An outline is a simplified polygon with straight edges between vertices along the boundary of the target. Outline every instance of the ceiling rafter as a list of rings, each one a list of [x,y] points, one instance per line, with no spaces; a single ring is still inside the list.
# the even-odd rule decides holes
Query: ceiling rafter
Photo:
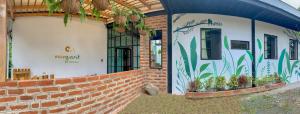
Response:
[[[141,3],[149,9],[151,9],[151,5],[147,3],[147,0],[139,0]]]

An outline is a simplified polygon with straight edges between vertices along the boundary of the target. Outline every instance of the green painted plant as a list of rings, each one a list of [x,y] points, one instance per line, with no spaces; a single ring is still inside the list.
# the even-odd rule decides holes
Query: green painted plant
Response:
[[[289,79],[293,76],[294,71],[298,66],[299,62],[298,60],[293,62],[294,63],[291,63],[289,55],[286,51],[286,49],[284,49],[281,53],[278,64],[278,74],[283,82],[288,83],[289,83]],[[286,65],[285,66],[287,67],[284,67],[284,58],[286,61],[285,60]]]
[[[245,66],[246,65],[241,64],[245,61],[245,54],[239,57],[238,61],[237,62],[236,64],[236,60],[235,62],[233,56],[229,48],[229,45],[227,36],[225,36],[224,41],[224,46],[227,51],[229,54],[231,58],[232,67],[234,72],[232,73],[235,73],[231,75],[236,75],[236,76],[240,75]]]
[[[259,49],[259,53],[256,65],[255,66],[256,69],[259,69],[259,67],[263,60],[264,56],[262,49],[263,47],[262,48],[262,43],[260,39],[257,39],[257,44]],[[258,74],[258,70],[256,70],[256,77]]]

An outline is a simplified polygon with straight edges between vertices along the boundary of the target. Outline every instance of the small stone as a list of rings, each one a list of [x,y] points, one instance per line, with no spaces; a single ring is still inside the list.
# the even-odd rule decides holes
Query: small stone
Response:
[[[159,88],[150,83],[146,84],[144,88],[145,90],[149,95],[154,96],[158,95],[159,91]]]

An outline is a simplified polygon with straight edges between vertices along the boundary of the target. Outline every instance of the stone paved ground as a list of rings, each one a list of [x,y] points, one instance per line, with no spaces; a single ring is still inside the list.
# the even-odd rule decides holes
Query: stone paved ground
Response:
[[[286,87],[268,92],[243,96],[224,97],[218,98],[205,99],[197,100],[189,100],[182,96],[164,95],[154,96],[143,95],[138,98],[133,102],[126,107],[120,114],[300,114],[300,83],[296,84],[290,85]]]

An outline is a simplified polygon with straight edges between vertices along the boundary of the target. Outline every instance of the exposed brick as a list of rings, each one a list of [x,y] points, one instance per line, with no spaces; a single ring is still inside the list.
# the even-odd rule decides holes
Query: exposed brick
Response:
[[[68,93],[69,96],[78,95],[82,94],[82,90],[74,90],[76,91],[72,91]]]
[[[17,86],[17,82],[15,81],[10,81],[6,82],[0,82],[0,87],[5,87],[3,86],[12,87],[16,87]]]
[[[89,95],[84,95],[86,96],[77,97],[77,101],[79,101],[89,98]]]
[[[50,92],[57,91],[60,89],[57,87],[46,87],[41,89],[43,90],[41,91],[45,92],[49,92],[52,91]]]
[[[46,95],[40,95],[35,98],[39,99],[47,99],[48,96]]]
[[[9,91],[8,89],[8,94],[13,95],[19,95],[24,94],[24,89],[10,89]]]
[[[0,102],[9,102],[17,100],[16,99],[16,97],[3,97],[5,98],[0,98]]]
[[[20,105],[18,105],[10,106],[10,109],[13,110],[19,110],[24,109],[28,107],[28,105],[24,104]]]
[[[6,91],[4,90],[0,90],[0,95],[5,95],[6,93]]]
[[[90,76],[89,78],[88,76],[88,81],[95,81],[99,79],[99,76]]]
[[[45,102],[40,105],[43,107],[48,107],[55,106],[59,103],[56,101],[48,101],[50,102]]]
[[[38,111],[27,111],[25,112],[21,112],[18,114],[38,114]]]
[[[57,79],[55,80],[55,84],[66,84],[71,83],[71,79],[66,79],[68,78],[64,79]]]
[[[35,93],[40,92],[40,88],[30,88],[32,89],[27,89],[27,93]]]
[[[75,86],[74,85],[71,85],[62,87],[61,86],[61,90],[64,91],[69,91],[67,90],[75,89]]]
[[[99,91],[101,91],[106,89],[108,87],[105,85],[103,86],[101,86],[96,89]]]
[[[0,111],[2,111],[6,110],[6,106],[0,106]]]
[[[53,94],[52,93],[51,98],[55,98],[64,97],[66,96],[66,93],[60,93],[56,94]]]
[[[61,103],[62,105],[74,102],[75,100],[75,98],[71,98],[67,99],[61,100]]]
[[[81,103],[77,103],[79,104],[70,105],[72,106],[68,107],[68,110],[72,110],[77,109],[80,107],[81,107]]]
[[[63,107],[60,108],[56,108],[49,111],[51,113],[58,113],[63,111],[67,109]]]
[[[39,82],[38,80],[38,85],[41,86],[48,86],[53,85],[54,81],[52,80],[40,80]]]
[[[39,105],[39,103],[34,103],[30,106],[33,108],[39,108],[40,103]]]
[[[88,81],[87,80],[87,78],[85,77],[74,77],[76,78],[72,78],[73,82],[76,83],[80,83]]]
[[[33,100],[33,97],[31,96],[20,96],[20,100]]]
[[[18,87],[30,87],[38,85],[37,82],[38,81],[20,81],[18,85],[20,86]]]

